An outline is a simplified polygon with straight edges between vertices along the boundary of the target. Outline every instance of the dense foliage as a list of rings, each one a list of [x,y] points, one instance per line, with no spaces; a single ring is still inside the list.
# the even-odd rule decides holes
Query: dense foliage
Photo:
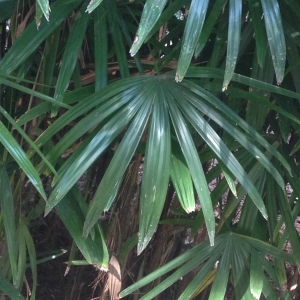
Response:
[[[300,242],[296,226],[300,209],[299,135],[300,123],[300,5],[297,0],[209,0],[131,0],[54,0],[5,0],[0,2],[1,41],[0,48],[0,158],[0,291],[12,299],[39,298],[37,265],[68,252],[68,265],[93,265],[99,272],[102,297],[109,295],[113,299],[126,296],[130,299],[222,299],[231,291],[236,299],[292,299],[299,296],[297,281],[300,262]],[[40,254],[36,241],[36,224],[52,214],[56,214],[73,241],[65,250],[55,248]]]

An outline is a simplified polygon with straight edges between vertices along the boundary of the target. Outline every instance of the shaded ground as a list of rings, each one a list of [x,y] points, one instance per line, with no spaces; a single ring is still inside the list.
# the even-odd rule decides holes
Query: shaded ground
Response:
[[[97,297],[95,296],[100,294],[100,286],[94,283],[100,273],[92,266],[72,266],[66,274],[67,264],[69,258],[72,241],[67,231],[55,213],[51,213],[45,218],[44,222],[39,225],[33,227],[32,235],[35,241],[37,254],[41,257],[49,257],[50,251],[67,250],[65,254],[61,255],[54,259],[51,259],[38,265],[37,288],[37,294],[36,299],[51,300],[61,300],[65,299],[76,300],[88,300]],[[27,276],[28,280],[30,281],[31,275],[29,270]],[[26,295],[26,288],[24,284],[23,295]],[[76,259],[81,259],[80,254],[77,253]],[[32,287],[32,282],[27,283]]]

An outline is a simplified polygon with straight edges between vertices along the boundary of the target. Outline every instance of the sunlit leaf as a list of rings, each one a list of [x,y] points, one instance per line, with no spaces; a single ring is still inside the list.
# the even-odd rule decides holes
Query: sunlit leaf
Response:
[[[279,6],[277,0],[261,0],[262,8],[263,8],[266,30],[271,53],[275,71],[277,80],[277,84],[279,84],[283,81],[285,67],[286,57],[286,47],[284,35],[281,18]]]
[[[240,42],[241,21],[242,7],[242,1],[229,0],[229,24],[228,33],[227,48],[227,52],[225,72],[223,84],[223,89],[227,89],[227,87],[233,75],[237,59]]]
[[[49,0],[37,0],[37,2],[39,5],[39,6],[41,9],[47,21],[49,20],[49,13],[50,11]]]
[[[194,183],[196,190],[198,194],[205,220],[211,244],[212,246],[214,243],[215,223],[212,205],[211,203],[210,194],[204,172],[201,163],[185,121],[177,106],[172,102],[174,101],[169,101],[169,105],[170,113],[173,125],[180,145],[188,167],[191,173],[192,179]]]
[[[148,34],[159,18],[167,2],[167,0],[147,0],[145,4],[139,25],[138,31],[137,32],[132,46],[131,47],[130,52],[131,56],[134,56],[140,48]]]
[[[85,149],[76,159],[72,164],[66,171],[63,176],[58,183],[54,188],[50,196],[47,204],[45,214],[49,213],[52,208],[62,199],[71,188],[83,174],[98,157],[122,131],[124,127],[130,120],[133,116],[135,112],[134,109],[129,115],[126,107],[108,121],[104,127],[97,133],[89,143]]]
[[[257,250],[253,249],[252,250],[251,254],[250,275],[250,289],[251,293],[255,298],[256,299],[260,299],[261,294],[263,287],[263,278],[264,276],[262,266],[262,260],[261,255]]]
[[[192,0],[187,21],[185,28],[181,50],[176,73],[175,79],[177,82],[181,82],[187,70],[196,47],[202,28],[206,14],[207,9],[209,0],[197,1],[199,0]]]
[[[142,182],[140,198],[140,219],[139,226],[138,255],[145,249],[156,230],[162,211],[164,204],[168,186],[170,173],[171,145],[169,118],[164,93],[161,85],[159,89],[150,96],[153,102],[153,109],[151,122],[149,130],[145,156]]]
[[[104,210],[108,210],[113,202],[122,181],[123,176],[137,147],[148,120],[150,108],[152,103],[149,101],[143,105],[131,123],[127,130],[126,134],[118,147],[116,152],[108,168],[105,173],[89,207],[89,209],[86,218],[83,235],[87,236],[90,230],[98,220],[100,215]]]
[[[176,99],[178,104],[184,112],[187,117],[189,121],[198,132],[205,141],[222,161],[226,166],[236,177],[238,181],[242,184],[249,194],[251,198],[266,219],[267,215],[263,201],[257,190],[254,185],[250,180],[245,180],[248,176],[239,163],[220,138],[212,128],[205,120],[201,115],[196,112],[193,108],[186,105],[182,105],[182,101],[174,94],[175,99]]]
[[[86,10],[89,14],[90,13],[94,10],[101,4],[103,0],[91,0]]]
[[[186,165],[183,160],[182,153],[181,155],[176,153],[177,154],[172,154],[171,161],[171,173],[170,173],[172,181],[180,203],[183,209],[188,213],[195,211],[195,202],[193,186],[192,179],[189,171]]]
[[[40,178],[36,170],[27,156],[23,150],[18,143],[7,129],[1,121],[0,123],[0,141],[15,160],[23,170],[33,185],[40,194],[42,198],[46,200],[46,195]]]

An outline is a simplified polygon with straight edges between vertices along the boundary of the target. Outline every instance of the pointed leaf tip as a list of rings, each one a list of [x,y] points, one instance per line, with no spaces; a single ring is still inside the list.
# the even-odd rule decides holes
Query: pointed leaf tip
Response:
[[[232,79],[237,60],[240,43],[242,12],[242,1],[229,0],[229,23],[228,34],[227,49],[226,62],[224,79],[222,91],[226,90],[228,85]]]
[[[284,77],[285,64],[286,60],[286,46],[284,32],[281,19],[280,8],[276,0],[265,0],[261,2],[264,14],[264,18],[267,35],[274,68],[276,74],[277,84],[280,85]]]
[[[175,77],[175,82],[179,83],[184,79],[178,75],[177,73]]]
[[[189,66],[202,30],[203,25],[206,15],[209,0],[201,0],[203,1],[196,0],[192,0],[186,24],[185,26],[180,55],[178,62],[177,72],[176,79],[175,77],[176,82],[180,82],[185,75]]]
[[[131,56],[132,57],[136,55],[137,51],[134,50],[133,46],[138,43],[139,39],[139,35],[136,35],[134,40],[133,43],[133,44],[129,52]]]
[[[141,18],[138,30],[134,41],[131,47],[130,52],[131,56],[134,56],[140,48],[143,43],[147,37],[147,36],[156,23],[160,16],[167,2],[167,0],[152,0],[150,1],[146,1]]]

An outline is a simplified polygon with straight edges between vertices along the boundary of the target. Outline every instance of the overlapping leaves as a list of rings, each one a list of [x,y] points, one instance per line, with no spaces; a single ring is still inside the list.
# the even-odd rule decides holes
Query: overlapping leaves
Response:
[[[263,294],[268,299],[272,299],[276,298],[276,294],[266,276],[270,277],[283,295],[285,294],[281,289],[274,268],[268,260],[263,257],[263,255],[273,256],[278,259],[294,263],[294,259],[290,254],[280,251],[276,248],[258,240],[229,232],[217,236],[214,247],[210,247],[207,241],[199,245],[179,256],[175,259],[137,282],[120,293],[122,298],[169,272],[169,276],[140,299],[152,299],[186,274],[199,266],[202,266],[193,279],[188,285],[179,298],[180,300],[189,299],[193,299],[199,292],[198,287],[205,286],[206,281],[210,281],[210,277],[214,276],[214,282],[212,286],[209,298],[213,300],[224,299],[229,277],[231,275],[232,279],[232,283],[235,289],[235,295],[238,300],[244,297],[252,300],[254,296]],[[256,280],[255,275],[262,281],[259,286],[253,286],[253,281]],[[269,275],[265,276],[264,270]]]
[[[89,208],[84,228],[84,235],[87,236],[103,211],[109,208],[112,203],[127,168],[143,135],[148,134],[146,149],[141,196],[140,232],[138,248],[140,252],[146,247],[156,229],[163,207],[170,175],[170,166],[172,149],[170,145],[171,140],[170,130],[176,134],[172,138],[179,143],[184,161],[188,167],[200,201],[211,243],[213,245],[215,226],[212,204],[207,184],[195,143],[190,133],[190,125],[196,131],[228,169],[241,183],[260,211],[266,218],[266,210],[260,195],[246,173],[243,168],[203,115],[207,115],[243,145],[274,177],[283,189],[283,181],[279,173],[260,150],[247,137],[250,128],[244,126],[243,121],[232,111],[228,107],[224,112],[222,102],[217,98],[197,85],[187,82],[176,84],[173,80],[172,75],[155,76],[144,76],[123,80],[113,84],[113,89],[109,87],[97,93],[75,106],[53,124],[48,131],[55,131],[88,109],[96,108],[80,121],[51,151],[51,157],[58,157],[70,144],[92,128],[96,128],[82,144],[60,168],[55,178],[55,184],[47,205],[46,213],[56,206],[83,174],[95,161],[115,140],[122,133],[122,139]],[[256,132],[255,137],[268,151],[277,152]],[[286,165],[283,158],[277,153],[278,158]],[[43,139],[49,135],[45,132]]]
[[[268,225],[273,242],[277,238],[280,226],[276,226],[278,210],[283,210],[282,218],[287,228],[279,242],[280,248],[289,236],[296,260],[299,264],[299,243],[293,224],[299,210],[297,204],[293,210],[286,206],[284,175],[297,188],[297,179],[291,177],[292,169],[280,153],[223,102],[206,90],[220,92],[222,79],[226,88],[231,79],[239,84],[228,88],[229,102],[236,98],[254,102],[278,113],[272,122],[283,115],[289,121],[280,123],[285,142],[289,137],[289,124],[298,132],[299,119],[294,111],[276,106],[276,95],[299,99],[299,94],[264,83],[273,81],[273,72],[269,72],[270,80],[261,81],[233,74],[241,52],[253,38],[252,25],[255,38],[255,53],[260,67],[266,67],[266,44],[270,46],[271,58],[279,84],[283,79],[285,62],[285,41],[277,0],[248,1],[250,8],[242,9],[248,2],[236,1],[190,1],[185,0],[165,1],[101,1],[61,0],[53,1],[50,12],[47,0],[37,0],[36,5],[36,18],[15,42],[0,63],[0,72],[9,75],[30,63],[35,51],[43,48],[42,42],[46,40],[44,88],[36,92],[1,76],[1,84],[67,109],[63,116],[46,129],[35,141],[29,141],[30,150],[26,154],[3,123],[1,141],[44,198],[46,197],[39,177],[41,173],[54,174],[53,189],[46,213],[54,207],[80,249],[88,263],[107,267],[108,255],[102,232],[97,223],[101,213],[111,207],[117,195],[127,168],[140,145],[145,143],[144,167],[140,197],[140,220],[138,252],[142,252],[154,234],[165,200],[169,182],[171,180],[184,210],[191,213],[195,208],[194,187],[201,204],[201,211],[197,220],[190,219],[185,225],[191,224],[197,231],[204,216],[211,244],[216,243],[212,248],[208,242],[172,263],[179,270],[149,295],[154,296],[199,264],[206,264],[180,298],[184,299],[199,292],[199,282],[209,282],[208,276],[215,278],[211,298],[223,298],[230,266],[233,270],[233,279],[237,292],[246,290],[245,295],[258,297],[261,293],[275,297],[260,267],[264,262],[261,256],[267,253],[288,261],[290,257],[280,254],[268,245],[256,240],[246,242],[239,237],[228,234],[215,236],[215,221],[213,210],[217,198],[221,198],[228,187],[224,179],[211,195],[206,185],[213,174],[205,175],[202,165],[205,160],[199,150],[199,141],[208,147],[213,159],[217,158],[234,195],[228,201],[222,218],[230,218],[246,193],[253,201],[242,212],[240,230],[259,228],[261,215],[271,214]],[[93,94],[93,86],[86,95],[81,89],[66,94],[67,87],[80,86],[77,60],[83,40],[87,48],[95,43],[96,92],[107,85],[107,58],[112,55],[117,59],[121,78],[130,76],[127,52],[124,45],[123,33],[128,44],[132,43],[128,29],[134,34],[136,19],[141,21],[130,53],[134,55],[145,40],[155,45],[155,54],[166,50],[167,56],[160,56],[156,71],[167,61],[178,57],[182,46],[177,72],[178,82],[185,76],[193,54],[199,55],[209,39],[217,37],[210,62],[213,66],[225,66],[226,71],[204,68],[192,68],[187,75],[194,80],[175,84],[173,80],[175,73],[169,76],[130,78],[110,85],[100,92]],[[73,187],[79,179],[111,145],[116,150],[89,207]],[[297,65],[298,51],[292,40],[299,44],[296,27],[290,26],[288,10],[282,9],[288,29],[290,56],[288,61],[294,83],[298,87]],[[17,124],[8,118],[9,126],[15,128],[28,143],[29,137],[19,127],[36,118],[41,117],[52,108],[50,103],[42,103],[21,116]],[[61,165],[61,155],[83,136],[84,138],[77,150]],[[0,6],[4,13],[4,20],[12,14],[15,1],[1,1]],[[161,42],[151,40],[160,26],[167,24],[166,37]],[[178,22],[174,29],[169,21],[180,8],[187,20]],[[249,91],[248,87],[263,90],[275,97],[271,103],[260,95]],[[32,161],[33,153],[38,153],[42,160],[35,170]],[[266,174],[271,174],[266,183],[267,191],[266,208],[262,200]],[[235,142],[233,147],[228,145],[222,134],[223,129]],[[66,127],[69,131],[52,147],[54,139]],[[251,258],[250,275],[244,270],[250,265],[243,259],[245,252]],[[270,264],[264,264],[267,273],[277,283]],[[64,22],[72,12],[78,12],[74,22]],[[279,4],[296,7],[296,0],[290,0]],[[191,260],[197,251],[203,253],[202,260]],[[53,82],[56,87],[54,98],[48,96]],[[124,19],[120,12],[127,10],[132,18]],[[5,220],[7,228],[12,228],[13,217]],[[13,292],[4,280],[1,289]],[[217,259],[220,263],[218,270],[211,271]],[[94,42],[89,28],[94,21]],[[243,169],[249,167],[250,160],[254,167],[248,173]],[[62,33],[66,28],[71,30],[68,38]],[[241,27],[247,33],[240,40]],[[235,190],[235,178],[242,184]],[[180,263],[191,258],[181,269]],[[167,266],[160,274],[166,274],[169,270]],[[141,3],[145,4],[141,19]],[[255,219],[255,226],[246,226]],[[292,153],[297,154],[299,142]],[[293,194],[290,204],[295,200],[297,195]],[[166,48],[172,41],[174,47]],[[53,43],[56,51],[51,51]],[[66,27],[59,24],[72,24]],[[143,69],[137,64],[140,73]],[[56,113],[57,106],[51,112]]]
[[[198,56],[201,48],[202,41],[201,37],[203,24],[205,19],[209,0],[201,1],[193,0],[190,5],[187,3],[188,11],[187,20],[184,31],[180,57],[178,64],[176,76],[176,81],[182,80],[192,59],[192,55],[196,52],[196,56]],[[264,16],[265,26],[273,62],[278,84],[282,82],[284,73],[286,56],[286,48],[280,12],[277,0],[260,0]],[[240,35],[242,24],[242,1],[229,1],[229,17],[228,26],[227,53],[224,82],[224,88],[226,88],[231,80],[235,67],[240,46]],[[131,49],[132,56],[138,51],[146,37],[154,26],[163,10],[166,1],[147,0],[144,9],[141,21],[139,25],[136,37]],[[211,24],[204,31],[205,39],[208,35],[207,29],[213,30]],[[218,14],[220,3],[214,9],[214,13]],[[200,45],[197,47],[198,40]],[[254,4],[260,6],[260,3]]]

